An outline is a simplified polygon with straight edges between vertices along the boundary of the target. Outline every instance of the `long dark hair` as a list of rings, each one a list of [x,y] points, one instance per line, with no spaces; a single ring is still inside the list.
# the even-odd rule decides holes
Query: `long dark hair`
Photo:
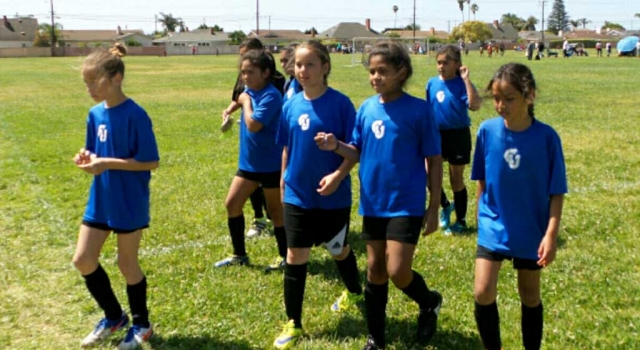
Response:
[[[529,98],[537,89],[537,85],[533,75],[529,67],[519,63],[509,63],[500,67],[488,84],[486,88],[487,92],[491,93],[494,84],[499,81],[504,81],[522,94],[525,98]],[[534,102],[528,105],[528,113],[530,117],[534,118]]]

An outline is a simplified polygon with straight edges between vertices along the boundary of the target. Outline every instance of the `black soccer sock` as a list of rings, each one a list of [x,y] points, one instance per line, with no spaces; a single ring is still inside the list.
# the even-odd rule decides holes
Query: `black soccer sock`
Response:
[[[264,195],[262,187],[258,186],[250,196],[250,200],[252,208],[254,212],[254,216],[256,219],[260,219],[264,217],[263,208],[263,203],[265,202]]]
[[[234,218],[228,218],[228,226],[230,233],[233,249],[233,255],[238,256],[246,256],[245,239],[244,234],[245,226],[244,215],[239,216]]]
[[[455,213],[456,213],[457,222],[465,226],[466,226],[466,217],[468,202],[468,195],[466,187],[461,190],[457,192],[454,192]]]
[[[437,298],[434,294],[430,292],[424,279],[420,274],[415,271],[412,271],[413,275],[412,280],[409,285],[402,289],[402,292],[417,303],[421,310],[425,310],[436,307],[438,302]]]
[[[543,306],[541,302],[538,306],[531,308],[521,303],[521,310],[522,314],[521,319],[522,334],[523,338],[523,343],[525,350],[539,350],[541,347],[543,332]]]
[[[112,320],[118,320],[122,315],[123,311],[112,289],[109,278],[104,269],[99,265],[95,271],[87,275],[83,276],[85,280],[85,283],[90,293],[104,312],[107,319]]]
[[[366,319],[369,334],[380,348],[385,346],[385,333],[386,309],[388,298],[388,282],[381,285],[374,284],[367,280],[364,293],[365,295]]]
[[[446,208],[451,204],[449,200],[448,200],[444,190],[443,188],[441,191],[441,201],[440,203],[442,208]]]
[[[302,328],[301,319],[307,272],[307,263],[300,265],[296,265],[286,264],[284,275],[284,293],[286,313],[289,320],[293,320],[296,328]]]
[[[274,227],[274,233],[277,243],[279,256],[285,259],[286,259],[287,253],[287,246],[286,235],[284,226],[280,226],[282,227]]]
[[[340,274],[343,281],[347,289],[350,293],[361,294],[362,292],[362,288],[360,280],[360,274],[358,270],[357,263],[353,249],[350,248],[350,251],[348,255],[345,259],[339,261],[335,260]]]
[[[127,285],[127,289],[126,289],[132,317],[132,324],[147,328],[150,326],[148,318],[147,297],[147,284],[146,277],[142,277],[144,278],[138,283],[134,285]]]
[[[499,316],[497,302],[494,301],[492,304],[486,305],[481,305],[475,302],[475,309],[474,314],[479,333],[483,344],[486,350],[500,350],[501,346]]]

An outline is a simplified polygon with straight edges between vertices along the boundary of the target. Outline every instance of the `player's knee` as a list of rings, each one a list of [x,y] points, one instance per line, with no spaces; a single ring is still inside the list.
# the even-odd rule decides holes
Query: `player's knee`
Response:
[[[126,277],[126,276],[130,276],[136,274],[136,272],[140,270],[140,268],[137,259],[133,259],[125,256],[118,255],[118,266],[122,274]]]
[[[72,263],[77,270],[81,272],[81,274],[86,275],[92,272],[96,269],[98,264],[98,260],[86,254],[75,254],[72,260]]]
[[[541,300],[540,293],[538,289],[533,288],[519,287],[519,292],[520,298],[522,303],[529,307],[535,307],[540,304]]]
[[[389,277],[392,281],[395,286],[400,289],[403,289],[408,286],[411,282],[413,275],[411,269],[404,269],[399,267],[397,268],[392,268],[388,270]]]
[[[384,263],[380,263],[368,261],[367,276],[369,281],[375,284],[382,284],[388,282],[389,276],[387,272],[386,267]]]
[[[476,286],[474,292],[474,298],[476,302],[482,305],[487,305],[491,304],[495,301],[496,295],[495,296],[495,291],[489,288],[484,287],[486,288]]]

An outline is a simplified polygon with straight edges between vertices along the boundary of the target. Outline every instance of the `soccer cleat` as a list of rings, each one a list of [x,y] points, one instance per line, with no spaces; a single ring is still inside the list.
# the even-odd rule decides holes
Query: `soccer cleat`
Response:
[[[284,327],[282,332],[275,340],[273,344],[275,348],[280,349],[289,349],[294,346],[297,341],[303,334],[302,328],[296,328],[293,320],[290,320]]]
[[[246,234],[247,234],[247,238],[254,238],[261,235],[269,230],[267,219],[263,217],[263,218],[258,219],[254,219],[249,229]]]
[[[446,229],[450,224],[450,217],[455,207],[454,206],[454,202],[451,202],[449,206],[445,208],[444,207],[440,213],[439,221],[439,225],[441,229]]]
[[[153,329],[151,325],[147,328],[141,327],[138,325],[134,325],[129,328],[125,337],[118,347],[118,350],[124,350],[135,349],[142,345],[145,342],[149,340],[153,334]]]
[[[269,265],[265,270],[266,273],[279,270],[284,270],[286,263],[285,259],[282,257],[278,257],[273,264]]]
[[[362,350],[382,350],[385,348],[384,347],[377,344],[371,335],[369,335],[366,343]]]
[[[457,222],[456,223],[446,228],[445,232],[443,233],[447,236],[449,236],[455,234],[460,234],[464,233],[467,229],[466,225],[462,225],[461,223]]]
[[[103,318],[98,322],[93,331],[84,338],[81,344],[82,347],[88,347],[92,346],[101,341],[105,339],[115,332],[125,327],[129,323],[129,319],[126,313],[123,311],[122,315],[119,319],[115,320],[110,320],[106,318]]]
[[[359,294],[351,293],[345,290],[337,300],[331,305],[331,310],[335,312],[342,312],[353,307],[358,303],[364,301],[364,294]]]
[[[227,258],[220,261],[216,262],[214,266],[217,268],[229,266],[244,265],[248,265],[249,263],[249,257],[247,256],[232,256]]]
[[[223,119],[223,121],[220,127],[221,132],[224,132],[230,131],[234,123],[234,119],[233,116],[229,115],[226,115]]]
[[[440,293],[436,291],[431,291],[437,298],[437,305],[429,309],[424,309],[420,311],[418,318],[417,341],[422,344],[427,344],[435,334],[437,329],[437,321],[439,313],[442,303],[443,299]]]

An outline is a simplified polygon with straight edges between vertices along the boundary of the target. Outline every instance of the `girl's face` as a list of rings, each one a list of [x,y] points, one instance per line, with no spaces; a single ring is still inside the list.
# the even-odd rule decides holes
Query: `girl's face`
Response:
[[[375,92],[384,95],[388,95],[400,92],[402,91],[402,86],[404,79],[404,72],[398,70],[393,66],[387,63],[382,55],[375,55],[370,58],[369,65],[369,81]]]
[[[504,80],[495,80],[492,86],[492,93],[494,104],[494,108],[499,115],[508,120],[514,120],[528,118],[528,106],[533,103],[533,99],[535,98],[535,93],[530,93],[530,96],[525,96],[506,81]]]
[[[305,47],[303,47],[296,50],[295,55],[295,74],[296,78],[305,89],[314,86],[324,85],[324,78],[329,70],[329,63],[322,63],[319,56],[313,51]]]
[[[440,76],[443,80],[449,80],[456,77],[458,69],[462,66],[460,62],[449,59],[446,54],[441,54],[437,56],[437,69]]]
[[[115,77],[110,79],[98,76],[97,72],[93,69],[83,69],[82,72],[83,80],[86,86],[87,91],[92,98],[95,102],[99,102],[104,101],[108,99],[112,92],[112,88],[120,81],[119,74]]]
[[[269,69],[262,71],[258,66],[252,65],[249,60],[244,60],[241,64],[240,70],[241,76],[245,85],[249,88],[256,91],[262,90],[267,84],[267,79],[269,76]]]

